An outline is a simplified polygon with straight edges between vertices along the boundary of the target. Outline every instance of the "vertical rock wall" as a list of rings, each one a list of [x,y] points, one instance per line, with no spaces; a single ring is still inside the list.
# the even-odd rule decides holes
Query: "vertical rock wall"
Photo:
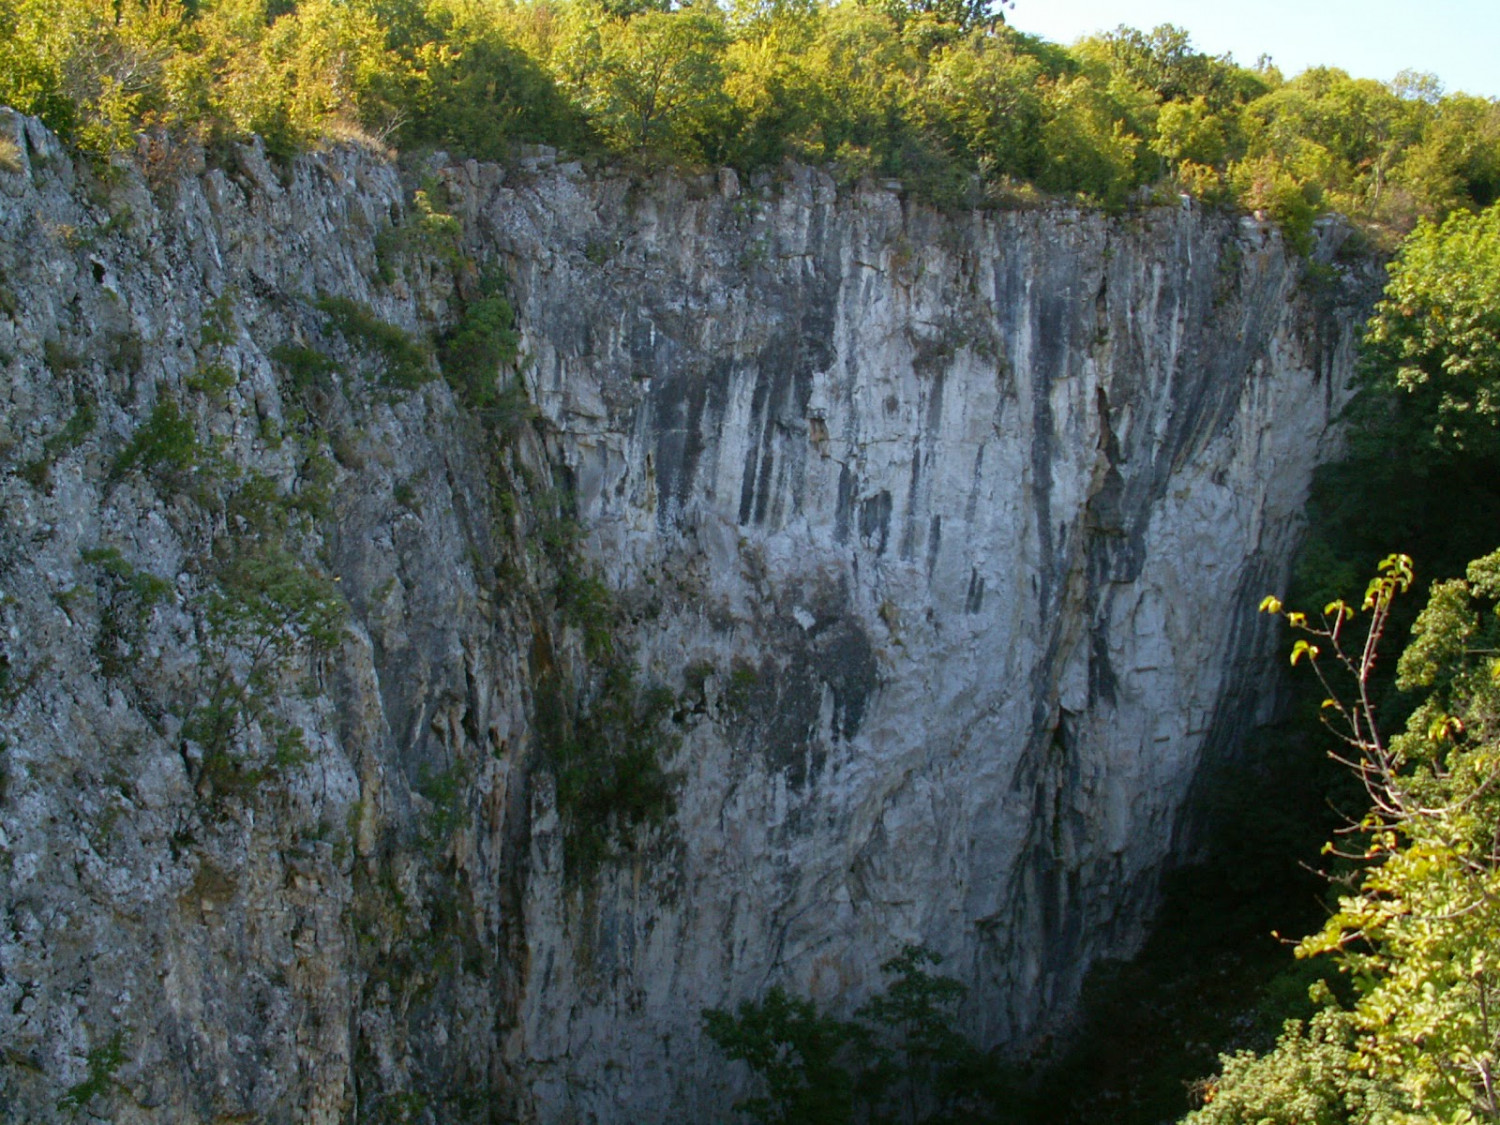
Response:
[[[878,965],[906,942],[926,943],[969,988],[968,1029],[988,1043],[1020,1042],[1067,1014],[1088,963],[1139,941],[1187,791],[1206,754],[1227,753],[1269,708],[1269,635],[1253,607],[1284,579],[1311,470],[1329,451],[1329,428],[1350,369],[1355,323],[1311,299],[1303,268],[1269,226],[1185,204],[1112,217],[1064,208],[944,218],[878,188],[839,194],[824,175],[797,169],[778,182],[742,191],[734,178],[636,187],[553,178],[476,203],[476,221],[511,259],[533,361],[529,377],[577,486],[594,556],[645,606],[636,640],[642,664],[663,683],[704,682],[673,764],[683,777],[672,864],[620,868],[587,903],[530,883],[526,940],[551,973],[528,983],[525,1050],[568,1085],[551,1096],[624,1121],[672,1101],[688,1119],[725,1100],[694,1026],[699,1007],[725,1005],[779,982],[843,1010],[882,985]],[[573,1009],[552,1002],[558,992],[598,998]],[[540,837],[535,865],[553,864]]]
[[[1268,640],[1252,603],[1283,579],[1311,470],[1325,454],[1353,352],[1356,287],[1336,269],[1320,300],[1273,229],[1185,204],[1109,216],[1064,207],[944,217],[880,188],[843,189],[802,168],[742,187],[733,175],[639,180],[532,157],[512,167],[430,163],[427,190],[462,226],[460,242],[421,224],[393,167],[349,150],[274,168],[250,145],[210,168],[199,153],[143,144],[141,160],[106,171],[75,163],[38,124],[7,116],[21,161],[0,171],[0,668],[0,909],[0,1103],[13,1120],[69,1120],[77,1108],[126,1121],[699,1120],[724,1111],[738,1078],[701,1038],[698,1013],[782,985],[845,1011],[881,985],[878,965],[907,942],[925,942],[970,989],[966,1028],[987,1043],[1021,1043],[1066,1014],[1089,962],[1139,941],[1194,771],[1264,717]],[[601,825],[604,857],[584,870],[548,730],[575,731],[598,689],[602,651],[669,703],[640,721],[671,782],[672,814],[658,823]],[[399,374],[481,299],[482,275],[506,275],[536,415],[463,403],[443,381]],[[320,643],[286,590],[332,593],[342,614],[335,640]],[[208,720],[228,686],[254,694],[217,735]],[[607,601],[605,637],[577,610],[579,588]]]

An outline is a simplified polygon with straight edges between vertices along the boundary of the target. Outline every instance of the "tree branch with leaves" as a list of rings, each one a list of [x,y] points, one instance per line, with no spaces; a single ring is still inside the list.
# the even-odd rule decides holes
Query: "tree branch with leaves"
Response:
[[[1188,1119],[1194,1125],[1291,1120],[1383,1123],[1500,1121],[1500,687],[1500,554],[1499,550],[1469,565],[1466,578],[1435,584],[1396,669],[1399,689],[1425,693],[1401,732],[1387,740],[1381,734],[1369,689],[1393,603],[1414,581],[1410,558],[1395,554],[1383,560],[1358,612],[1339,600],[1314,619],[1267,597],[1261,610],[1280,615],[1297,634],[1290,659],[1310,666],[1327,693],[1322,717],[1339,742],[1330,754],[1356,774],[1369,800],[1369,808],[1324,849],[1348,866],[1344,892],[1323,928],[1297,944],[1298,957],[1330,955],[1353,984],[1353,1003],[1342,1013],[1326,987],[1318,995],[1325,1008],[1318,1039],[1300,1024],[1288,1024],[1275,1050],[1262,1058],[1228,1057],[1209,1104]],[[1333,1067],[1315,1112],[1283,1118],[1256,1099],[1314,1055]]]

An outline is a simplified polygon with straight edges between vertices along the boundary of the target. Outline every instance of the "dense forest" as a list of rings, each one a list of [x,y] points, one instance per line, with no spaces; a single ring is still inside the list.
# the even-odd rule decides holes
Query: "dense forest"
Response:
[[[1219,869],[1169,899],[1163,963],[1192,960],[1196,947],[1264,930],[1265,912],[1225,917],[1327,833],[1328,917],[1296,949],[1323,969],[1266,971],[1260,954],[1240,982],[1259,993],[1253,1020],[1200,1003],[1202,979],[1173,977],[1181,995],[1158,1006],[1220,1024],[1215,1046],[1249,1044],[1195,1086],[1194,1124],[1500,1121],[1500,617],[1500,353],[1500,102],[1444,91],[1432,76],[1407,74],[1387,84],[1320,67],[1294,77],[1197,52],[1180,29],[1119,30],[1064,47],[1019,33],[973,0],[774,1],[675,6],[632,0],[0,0],[0,102],[36,116],[102,163],[118,152],[167,163],[184,142],[213,147],[255,132],[277,158],[335,141],[501,159],[523,143],[638,164],[770,169],[789,159],[830,166],[840,178],[890,177],[937,207],[1021,207],[1064,196],[1112,209],[1188,194],[1210,204],[1267,213],[1304,249],[1317,216],[1334,210],[1353,219],[1375,252],[1393,255],[1389,288],[1369,328],[1347,459],[1326,469],[1314,496],[1297,586],[1263,607],[1285,619],[1306,684],[1296,713],[1220,815],[1210,854]],[[1189,1107],[1178,1076],[1165,1100],[1089,1105],[1101,1068],[1122,1003],[1154,1003],[1151,981],[1093,993],[1094,1027],[1051,1076],[989,1069],[945,1028],[958,993],[920,949],[892,963],[893,991],[871,1002],[863,1026],[837,1023],[781,993],[737,1013],[710,1013],[705,1034],[767,1077],[767,1096],[745,1108],[762,1121],[850,1121],[859,1078],[835,1063],[858,1046],[875,1059],[874,1114],[924,1080],[924,1120],[1154,1120]],[[868,1046],[885,1028],[906,1028],[900,1050]],[[1331,772],[1308,769],[1332,754]]]
[[[941,206],[1018,205],[1039,194],[1073,194],[1113,208],[1160,190],[1267,212],[1299,240],[1325,208],[1359,218],[1372,230],[1404,232],[1421,216],[1439,217],[1455,206],[1486,206],[1500,196],[1500,105],[1443,90],[1430,75],[1404,74],[1391,85],[1319,68],[1287,80],[1269,63],[1253,69],[1195,51],[1185,33],[1168,25],[1147,33],[1124,28],[1065,48],[1012,30],[984,4],[954,0],[871,0],[867,4],[782,0],[674,6],[659,0],[124,0],[7,0],[0,4],[0,102],[39,117],[83,148],[100,154],[189,134],[210,143],[254,131],[278,154],[350,137],[406,149],[437,145],[457,155],[496,159],[515,143],[540,143],[645,162],[767,168],[787,158],[835,165],[845,178],[892,176]]]

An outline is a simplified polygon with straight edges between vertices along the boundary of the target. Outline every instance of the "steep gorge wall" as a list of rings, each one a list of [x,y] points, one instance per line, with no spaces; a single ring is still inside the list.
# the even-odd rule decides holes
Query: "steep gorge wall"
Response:
[[[737,1079],[699,1034],[699,1011],[783,985],[845,1011],[881,985],[878,965],[908,942],[925,942],[968,987],[967,1029],[987,1043],[1021,1043],[1066,1014],[1089,963],[1139,941],[1194,773],[1265,716],[1269,635],[1253,603],[1283,580],[1311,470],[1328,453],[1364,288],[1336,269],[1316,287],[1270,227],[1183,204],[1110,217],[1064,207],[944,218],[874,185],[850,191],[805,168],[746,186],[730,175],[642,180],[533,157],[512,167],[432,163],[409,183],[371,156],[344,150],[273,170],[252,145],[209,168],[196,153],[160,153],[108,176],[74,164],[37,124],[5,117],[21,158],[0,174],[0,370],[3,374],[3,899],[0,1097],[16,1120],[66,1119],[65,1091],[115,1120],[702,1120],[725,1111]],[[606,835],[607,857],[581,874],[575,812],[559,807],[554,729],[583,730],[606,650],[671,703],[637,718],[671,780],[672,815]],[[350,298],[418,341],[454,323],[495,269],[508,276],[535,422],[464,407],[444,382],[391,378],[400,344],[338,320],[326,296]],[[336,643],[315,645],[299,619],[255,630],[264,595],[237,558],[347,604]],[[203,732],[217,685],[254,683],[265,705],[214,745]],[[172,433],[166,401],[188,420],[194,457],[173,459],[138,435]],[[608,591],[605,638],[570,603],[595,573]],[[460,244],[412,204],[416,186],[461,227]]]

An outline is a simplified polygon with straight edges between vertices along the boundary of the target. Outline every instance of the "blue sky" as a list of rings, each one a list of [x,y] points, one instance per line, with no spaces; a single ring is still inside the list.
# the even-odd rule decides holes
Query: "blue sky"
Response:
[[[1448,92],[1462,91],[1486,97],[1500,97],[1500,0],[1252,0],[1135,0],[1128,4],[1103,0],[1015,0],[1015,7],[1005,10],[1009,25],[1065,44],[1095,31],[1112,29],[1122,23],[1145,30],[1167,22],[1188,30],[1197,49],[1213,54],[1231,52],[1239,63],[1252,66],[1261,54],[1268,54],[1288,79],[1313,64],[1337,66],[1356,76],[1388,81],[1404,68],[1436,74]]]

